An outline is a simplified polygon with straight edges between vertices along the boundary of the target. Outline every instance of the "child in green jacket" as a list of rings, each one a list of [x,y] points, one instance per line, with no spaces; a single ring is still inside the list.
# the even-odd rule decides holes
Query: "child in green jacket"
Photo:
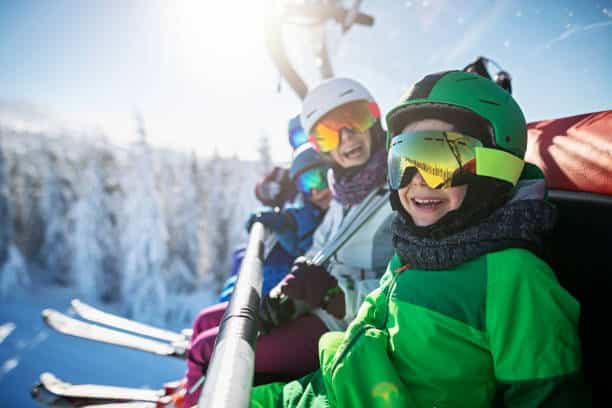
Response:
[[[491,81],[469,72],[451,71],[425,76],[387,116],[389,184],[392,190],[391,203],[397,214],[392,226],[395,252],[379,288],[369,294],[347,331],[326,333],[319,342],[320,370],[290,384],[275,383],[253,389],[252,407],[473,407],[506,406],[510,407],[585,406],[579,392],[581,360],[577,327],[580,309],[576,300],[560,286],[552,270],[542,258],[543,234],[553,229],[555,210],[545,200],[545,184],[540,170],[523,162],[526,146],[526,126],[524,116],[511,95]]]

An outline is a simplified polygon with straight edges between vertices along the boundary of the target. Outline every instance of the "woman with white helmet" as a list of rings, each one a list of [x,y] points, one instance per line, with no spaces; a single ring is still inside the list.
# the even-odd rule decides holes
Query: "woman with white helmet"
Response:
[[[321,331],[310,333],[314,347],[308,351],[313,366],[317,366],[316,344],[322,332],[330,330],[343,330],[354,317],[363,298],[378,285],[378,281],[385,269],[388,258],[392,253],[390,225],[392,211],[386,199],[386,160],[385,135],[380,122],[380,111],[374,99],[365,87],[358,82],[347,78],[335,78],[326,81],[310,91],[303,103],[301,122],[310,142],[320,154],[330,161],[331,167],[328,177],[333,196],[328,212],[315,232],[313,245],[305,256],[297,259],[289,275],[263,300],[260,316],[264,324],[282,326],[289,320],[317,317],[321,323]],[[321,250],[325,250],[342,236],[343,244],[327,261],[324,266],[311,262]],[[347,234],[345,229],[359,227]],[[377,202],[383,205],[371,205]]]

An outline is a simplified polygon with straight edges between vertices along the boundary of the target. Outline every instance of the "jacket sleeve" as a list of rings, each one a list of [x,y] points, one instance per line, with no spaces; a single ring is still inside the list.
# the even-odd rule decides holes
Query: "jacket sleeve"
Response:
[[[585,394],[581,393],[579,384],[581,359],[577,327],[580,310],[578,302],[559,284],[553,272],[547,264],[527,250],[513,249],[489,254],[487,258],[488,273],[487,278],[486,327],[492,354],[496,379],[503,394],[504,406],[513,408],[583,406],[569,403],[573,400],[584,398]]]

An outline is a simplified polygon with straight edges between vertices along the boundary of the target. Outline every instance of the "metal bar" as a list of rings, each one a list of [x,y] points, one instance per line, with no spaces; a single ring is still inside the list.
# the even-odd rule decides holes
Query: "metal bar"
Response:
[[[247,250],[239,271],[238,278],[227,309],[222,320],[209,366],[203,390],[198,403],[198,407],[222,407],[233,408],[248,407],[250,403],[250,392],[252,385],[254,373],[255,348],[258,332],[258,310],[261,297],[262,281],[262,271],[264,255],[264,242],[268,233],[260,222],[255,222],[251,228]]]
[[[264,27],[265,43],[269,54],[282,76],[302,101],[308,92],[308,88],[306,84],[292,65],[287,54],[283,40],[282,33],[282,21],[278,18],[270,17],[266,19]]]
[[[601,194],[586,192],[576,191],[556,190],[552,189],[548,191],[548,196],[551,200],[572,202],[577,203],[590,204],[606,206],[612,206],[612,196]]]
[[[360,203],[360,207],[354,210],[354,215],[350,219],[346,219],[337,234],[332,238],[328,242],[320,251],[313,256],[312,262],[318,265],[323,265],[344,245],[346,241],[356,233],[384,204],[388,202],[388,191],[385,187],[380,189],[375,189]]]

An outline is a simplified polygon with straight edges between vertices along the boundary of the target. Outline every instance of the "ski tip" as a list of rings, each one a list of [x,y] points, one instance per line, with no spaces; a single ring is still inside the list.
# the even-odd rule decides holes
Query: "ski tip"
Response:
[[[41,315],[45,320],[49,318],[49,317],[55,313],[55,310],[54,310],[50,308],[46,308],[42,310]]]
[[[46,308],[42,310],[41,315],[44,321],[47,322],[54,319],[56,320],[61,318],[65,315],[64,314],[54,309],[50,308]]]
[[[39,377],[39,381],[43,384],[47,384],[53,382],[58,382],[58,379],[50,372],[42,372]]]

